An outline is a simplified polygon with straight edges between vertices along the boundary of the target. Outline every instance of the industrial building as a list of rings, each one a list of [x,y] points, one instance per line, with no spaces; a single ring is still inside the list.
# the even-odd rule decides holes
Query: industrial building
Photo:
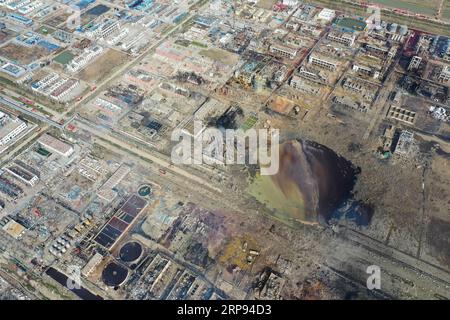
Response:
[[[447,65],[443,67],[439,75],[438,80],[445,83],[449,81],[450,79],[450,66],[448,65]]]
[[[1,228],[12,237],[15,239],[19,239],[25,231],[26,229],[25,227],[15,221],[11,219]]]
[[[21,187],[14,183],[2,174],[0,176],[0,193],[1,193],[11,199],[18,199],[18,198],[22,193],[23,195],[23,190]]]
[[[103,51],[103,47],[97,45],[90,48],[86,48],[83,53],[82,53],[75,58],[67,65],[67,69],[72,72],[74,73],[79,71],[85,67],[88,64],[96,57],[100,55]]]
[[[136,195],[132,195],[132,196],[128,198],[126,202],[120,207],[116,213],[108,222],[97,235],[94,240],[99,244],[105,248],[110,249],[115,245],[126,232],[133,224],[135,220],[147,206],[148,202],[142,198]]]
[[[8,115],[0,111],[0,146],[3,146],[7,144],[12,140],[22,133],[27,129],[27,123],[16,117]]]
[[[72,90],[78,86],[79,82],[78,80],[74,79],[65,79],[65,81],[57,88],[53,91],[50,95],[51,98],[58,101],[62,101],[70,94]]]
[[[386,44],[387,43],[382,43],[375,41],[372,41],[365,43],[364,48],[368,54],[391,59],[394,57],[397,51],[397,47],[393,46],[391,47]]]
[[[10,62],[8,62],[1,66],[0,71],[4,72],[5,73],[14,77],[14,78],[18,78],[22,76],[26,73],[26,69],[22,67],[17,65]]]
[[[298,72],[298,76],[305,78],[309,80],[323,84],[327,83],[328,81],[327,77],[318,70],[308,68],[304,66],[301,66]],[[294,78],[291,81],[291,86],[296,87],[297,87],[296,82],[296,77],[292,77]]]
[[[22,15],[14,13],[11,13],[7,15],[8,19],[14,23],[15,23],[29,27],[33,25],[33,20],[26,17]]]
[[[131,169],[128,165],[122,164],[106,182],[99,189],[97,193],[98,196],[103,199],[109,202],[111,202],[116,197],[117,193],[113,190],[116,185],[129,173]]]
[[[356,38],[357,37],[353,34],[346,33],[340,32],[330,32],[327,36],[328,39],[335,42],[342,44],[346,46],[351,47],[354,45]]]
[[[120,30],[120,21],[118,20],[106,20],[106,21],[94,27],[90,31],[86,32],[86,35],[91,38],[102,39],[104,39],[116,32]]]
[[[317,19],[327,21],[325,22],[330,22],[335,18],[336,14],[335,10],[330,9],[326,8],[325,8],[317,15]]]
[[[42,145],[45,148],[52,152],[54,152],[62,156],[67,157],[71,156],[73,154],[74,150],[72,146],[48,134],[44,134],[38,139],[38,143]]]
[[[294,88],[295,89],[300,88],[302,85],[303,80],[298,76],[296,75],[294,75],[291,80],[290,82],[290,86]]]
[[[306,83],[309,82],[304,78],[297,75],[294,75],[291,80],[289,84],[291,87],[299,91],[315,96],[319,94],[320,90],[319,86],[314,86],[310,84]]]
[[[401,133],[395,149],[395,154],[402,156],[407,156],[410,152],[412,145],[414,142],[414,135],[412,132],[405,130],[404,129]]]
[[[356,64],[353,64],[352,70],[357,73],[370,77],[374,79],[378,79],[380,75],[380,73],[375,67],[371,67],[355,63]]]
[[[15,164],[6,168],[5,170],[18,179],[31,187],[35,186],[39,180],[39,179],[34,173],[30,172],[23,168]]]
[[[418,69],[422,61],[422,57],[418,56],[413,56],[411,59],[410,63],[408,67],[409,72],[410,71]]]
[[[336,105],[353,110],[356,110],[363,113],[368,111],[370,106],[364,103],[356,102],[347,96],[341,97],[336,95],[333,99],[333,103]]]
[[[407,18],[395,20],[396,13],[383,9],[390,19],[368,30],[364,16],[358,16],[368,6],[345,0],[331,10],[324,1],[311,5],[299,0],[242,1],[224,0],[137,0],[115,1],[77,0],[0,0],[0,75],[6,115],[0,112],[0,139],[7,140],[0,170],[0,261],[3,269],[16,287],[36,299],[102,298],[106,300],[142,299],[187,300],[228,299],[344,299],[448,298],[445,281],[447,218],[450,198],[446,136],[450,132],[449,87],[449,64],[442,55],[449,37],[430,34],[425,28],[439,26],[437,19],[421,22],[422,31],[401,26]],[[269,133],[269,148],[259,159],[277,150],[282,161],[277,175],[265,178],[260,164],[251,165],[252,159],[236,159],[237,164],[224,166],[213,136],[204,134],[208,128],[243,132],[248,135]],[[170,154],[188,162],[192,155],[173,139],[174,131],[199,146],[207,163],[182,167],[172,163]],[[382,290],[366,290],[366,261],[381,268],[387,284]],[[82,289],[68,290],[66,279],[76,273],[80,270],[84,281]],[[67,25],[68,5],[80,7],[80,25]],[[280,201],[283,191],[292,185],[303,194],[288,194]],[[423,37],[428,46],[416,53],[416,43]],[[20,132],[8,136],[14,123]],[[274,137],[284,140],[278,151]],[[440,227],[429,228],[436,217]],[[251,142],[244,152],[251,158]]]
[[[411,125],[414,124],[416,116],[416,112],[411,111],[404,108],[392,105],[389,109],[388,112],[388,117],[389,117],[395,120],[401,121],[407,123]]]
[[[325,58],[320,56],[315,53],[311,53],[308,59],[308,63],[327,69],[331,71],[335,71],[337,68],[337,62],[336,62],[330,58]]]
[[[67,96],[72,92],[72,90],[78,86],[79,82],[77,79],[70,79],[64,78],[55,73],[51,73],[40,80],[36,82],[31,85],[32,90],[49,97],[54,100],[63,102]]]
[[[372,101],[375,97],[375,95],[377,91],[377,87],[371,83],[367,81],[360,78],[353,78],[349,77],[344,79],[342,86],[345,90],[356,93],[368,101]]]
[[[275,55],[291,59],[291,60],[295,58],[298,52],[298,50],[283,45],[277,44],[272,44],[269,49],[269,51]]]

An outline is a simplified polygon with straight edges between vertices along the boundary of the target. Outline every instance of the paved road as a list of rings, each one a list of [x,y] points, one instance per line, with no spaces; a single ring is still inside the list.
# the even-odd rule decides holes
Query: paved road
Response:
[[[63,126],[57,122],[46,117],[38,113],[33,112],[28,109],[25,104],[22,103],[11,99],[8,97],[2,94],[0,94],[0,104],[2,104],[14,110],[27,115],[41,122],[43,122],[53,127],[57,128],[61,130],[63,129]]]

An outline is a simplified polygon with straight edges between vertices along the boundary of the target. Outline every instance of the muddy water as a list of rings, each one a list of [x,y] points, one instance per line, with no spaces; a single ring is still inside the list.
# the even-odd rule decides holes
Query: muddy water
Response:
[[[338,155],[332,150],[322,145],[310,141],[290,140],[283,143],[280,147],[280,170],[275,176],[257,176],[249,188],[249,192],[259,201],[265,204],[272,212],[275,217],[290,225],[294,226],[298,223],[314,223],[328,224],[332,218],[339,219],[340,215],[336,213],[338,209],[346,205],[347,201],[352,198],[352,193],[356,180],[358,169],[349,161]]]

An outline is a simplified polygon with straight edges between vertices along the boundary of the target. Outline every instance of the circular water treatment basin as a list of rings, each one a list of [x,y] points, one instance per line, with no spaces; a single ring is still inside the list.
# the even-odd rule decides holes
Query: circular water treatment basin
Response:
[[[123,245],[120,250],[119,255],[119,257],[122,261],[127,262],[132,262],[137,260],[141,257],[143,250],[142,246],[140,243],[133,241],[135,242],[129,242]]]
[[[102,279],[104,283],[108,286],[113,287],[117,287],[123,284],[127,278],[128,274],[128,269],[114,262],[110,262],[105,268],[102,273]]]
[[[150,185],[144,185],[140,187],[138,191],[138,194],[143,197],[148,196],[152,193],[152,189]]]

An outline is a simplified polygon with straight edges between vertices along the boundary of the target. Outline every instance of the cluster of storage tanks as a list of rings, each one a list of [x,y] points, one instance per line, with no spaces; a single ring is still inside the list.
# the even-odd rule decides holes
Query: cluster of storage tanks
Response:
[[[67,250],[71,247],[71,243],[67,236],[63,235],[59,237],[53,242],[53,243],[51,248],[49,249],[50,253],[57,257],[60,257],[67,252]]]

